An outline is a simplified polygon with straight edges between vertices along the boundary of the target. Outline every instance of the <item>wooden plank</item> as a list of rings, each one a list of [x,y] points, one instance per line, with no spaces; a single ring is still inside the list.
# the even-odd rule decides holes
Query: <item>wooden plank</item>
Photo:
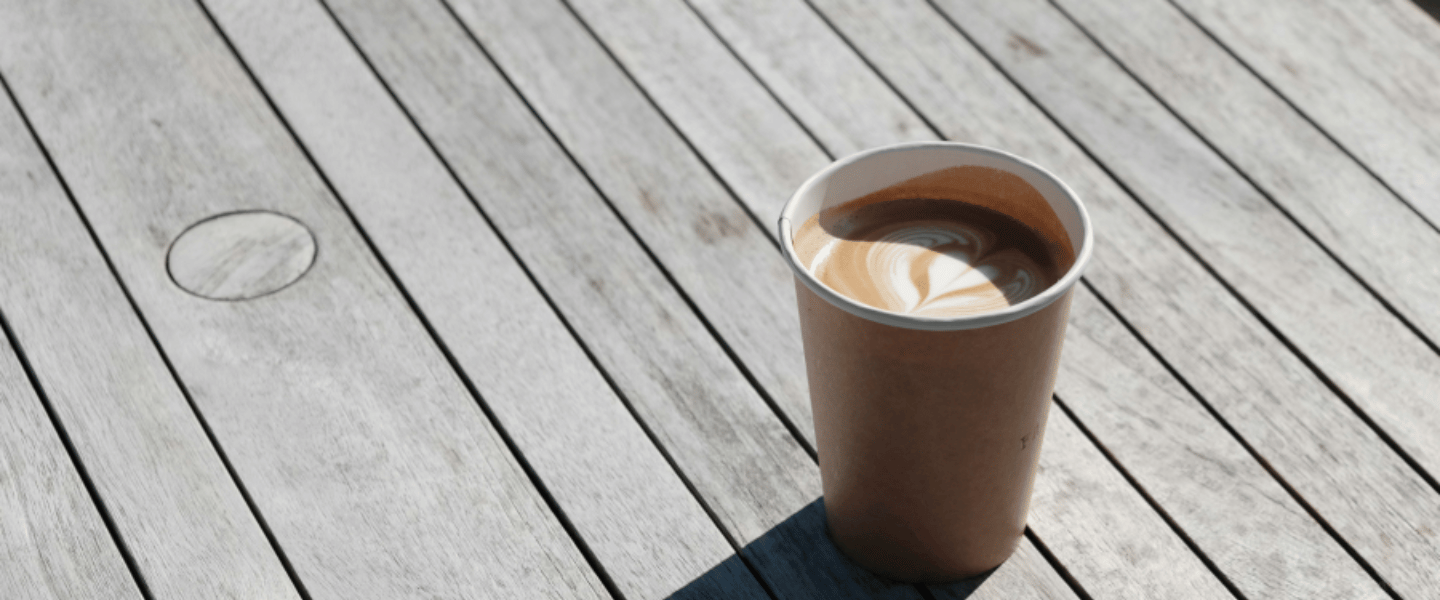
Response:
[[[793,277],[764,235],[689,147],[558,0],[518,3],[477,0],[452,3],[458,16],[475,35],[627,223],[752,374],[807,439],[814,438],[793,289]],[[775,211],[804,176],[801,171],[822,168],[827,158],[791,123],[792,128],[810,148],[809,159],[801,163],[785,158],[799,142],[774,139],[775,160],[797,166],[783,182],[758,187]],[[753,156],[733,159],[761,164],[768,170],[782,166]],[[784,113],[768,99],[770,111]]]
[[[1076,291],[1057,388],[1057,395],[1106,449],[1248,598],[1386,598],[1386,593],[1265,469],[1123,326],[1085,287]]]
[[[1205,569],[1203,565],[1193,557],[1180,541],[1154,513],[1149,507],[1140,502],[1138,496],[1133,496],[1137,503],[1120,504],[1123,508],[1108,516],[1116,522],[1139,523],[1147,523],[1158,526],[1158,531],[1153,527],[1137,526],[1127,532],[1130,536],[1125,541],[1147,549],[1151,556],[1169,556],[1164,562],[1174,565],[1175,570],[1187,576],[1171,578],[1177,581],[1189,581],[1188,577],[1196,581],[1209,580],[1214,589],[1224,593],[1223,589]],[[689,44],[696,35],[703,36],[707,33],[702,29],[697,31],[688,31],[683,27],[684,20],[672,23],[670,16],[658,19],[667,25],[653,29],[669,32],[663,40],[655,42],[670,47]],[[1125,483],[1102,458],[1100,466],[1089,468],[1094,471],[1110,470],[1113,477],[1108,480],[1099,480],[1085,479],[1089,484],[1121,497],[1128,493],[1133,494]],[[654,20],[656,15],[665,8],[661,5],[644,11],[632,11],[628,9],[618,9],[612,13],[608,13],[606,18],[627,20],[633,23],[648,18]],[[536,104],[541,112],[545,112],[544,103],[553,102],[550,98],[575,96],[573,92],[563,93],[559,92],[559,83],[553,88],[546,90],[547,93],[535,93],[529,94],[532,103]],[[651,73],[647,76],[657,80],[669,78],[674,81],[673,85],[681,85],[688,81],[687,76],[681,74],[692,70],[673,69],[664,73]],[[527,74],[536,70],[535,66],[539,61],[532,56],[532,60],[522,62],[517,59],[516,64],[525,64],[525,73],[516,73],[515,78],[523,81]],[[608,41],[612,37],[605,33],[611,30],[592,22],[598,32]],[[1063,455],[1073,454],[1080,451],[1063,445],[1056,451]],[[583,72],[589,74],[592,79],[601,65],[583,67]],[[603,127],[604,120],[597,115],[589,125],[593,128]],[[612,36],[622,36],[628,28],[620,26],[614,26]],[[613,120],[619,111],[607,108],[603,115]],[[654,54],[660,47],[642,47],[635,52],[649,51]],[[678,52],[681,56],[692,56],[698,53],[694,49]],[[1136,517],[1128,514],[1127,511],[1137,509],[1146,513]],[[559,131],[566,126],[555,123],[558,118],[550,120],[550,124]],[[717,104],[730,104],[729,97],[717,101],[711,100]],[[530,31],[532,30],[518,25],[507,29]],[[1052,572],[1051,582],[1055,579],[1053,571],[1046,567],[1039,572]],[[1020,555],[1019,561],[1024,561],[1026,556],[1031,556],[1032,560],[1039,555]],[[1107,526],[1097,520],[1096,529],[1103,529]],[[1137,586],[1145,577],[1137,572]],[[485,12],[487,18],[493,18],[493,12]],[[995,593],[995,588],[990,588],[986,590]],[[572,79],[579,79],[578,75],[572,75]],[[487,36],[482,35],[482,40],[488,40]],[[641,74],[637,72],[635,77],[640,78]],[[565,134],[561,133],[561,138],[566,139]],[[1151,519],[1147,522],[1146,515]],[[610,96],[618,95],[613,92]],[[685,16],[682,10],[681,17]],[[585,160],[582,154],[581,161]],[[733,90],[734,86],[727,88]]]
[[[1413,458],[1432,473],[1440,473],[1440,416],[1431,406],[1440,383],[1440,356],[1403,324],[1280,211],[1044,0],[1019,0],[992,7],[976,0],[942,0],[941,6],[955,18],[964,15],[974,39],[1140,200],[1247,300]]]
[[[620,132],[604,129],[607,122],[614,122],[618,115],[644,115],[646,107],[639,101],[633,103],[639,107],[626,111],[615,108],[614,97],[624,97],[625,86],[617,84],[610,89],[608,94],[577,94],[574,88],[581,84],[569,83],[570,89],[561,88],[563,81],[579,80],[592,81],[598,78],[596,74],[603,71],[603,61],[571,67],[576,70],[570,73],[569,80],[559,77],[548,88],[544,87],[527,95],[543,116],[547,114],[546,104],[566,102],[555,98],[582,98],[574,101],[581,107],[596,105],[600,107],[588,122],[584,122],[585,129],[611,132],[618,136]],[[1129,532],[1134,535],[1129,541],[1146,548],[1155,556],[1169,556],[1168,562],[1185,572],[1180,565],[1187,565],[1194,570],[1191,574],[1197,580],[1210,579],[1212,583],[1222,590],[1200,563],[1192,558],[1183,545],[1145,505],[1132,503],[1124,506],[1132,509],[1137,506],[1152,517],[1151,524],[1159,524],[1159,534],[1152,528],[1138,527]],[[574,119],[578,118],[566,113],[581,110],[573,107],[563,106],[558,108],[549,109],[556,115],[546,121],[563,141],[570,142],[570,134],[581,141],[569,145],[582,163],[587,160],[587,148],[600,146],[600,142],[588,142],[584,133],[567,134],[567,129],[580,129],[579,126],[562,122],[565,118]],[[528,40],[552,36],[538,36],[533,33],[540,27],[535,22],[544,21],[547,27],[553,27],[553,23],[563,19],[563,13],[556,13],[548,20],[538,18],[533,21],[507,26],[502,23],[489,25],[477,24],[481,19],[477,16],[468,21],[475,27],[492,27],[489,35],[481,33],[481,39],[493,48],[504,42],[498,41],[491,43],[492,37],[503,37],[500,31],[522,31],[529,34],[524,38]],[[514,59],[514,64],[525,67],[512,69],[513,77],[524,90],[526,77],[538,77],[534,72],[545,70],[539,66],[546,62],[541,59],[548,54],[536,52],[523,57],[529,60]],[[1116,475],[1112,481],[1092,484],[1122,496],[1128,492],[1128,485]],[[687,32],[678,26],[660,28],[673,33],[666,43],[677,44],[681,40],[690,40],[689,32],[705,36],[705,31]],[[1138,519],[1126,515],[1122,511],[1113,518],[1117,521],[1145,523],[1143,515]],[[551,51],[548,56],[561,55],[568,57],[567,65],[582,59],[573,58],[578,52],[569,52]],[[626,18],[632,21],[639,20],[639,15],[623,11],[619,14],[611,15],[615,18]],[[486,20],[495,21],[497,10],[494,6],[483,12]],[[595,173],[599,169],[591,168],[590,173],[599,181],[601,186],[605,187],[605,175]],[[1030,581],[1025,581],[1023,585],[1016,585],[1017,589],[1028,591],[1036,585]],[[650,136],[652,146],[656,145],[653,140],[665,130],[657,125],[651,130],[659,132]],[[1017,561],[1035,560],[1039,555],[1028,553],[1020,556]],[[1154,544],[1146,541],[1159,535],[1168,535],[1169,547],[1165,538]],[[503,65],[507,59],[500,50],[492,50]],[[999,588],[987,588],[988,592],[1004,595],[1006,591]],[[634,123],[625,123],[625,130],[639,129]],[[680,167],[671,166],[665,171],[670,172],[679,171]],[[1034,570],[1040,572],[1054,572],[1047,567]],[[1059,451],[1063,454],[1075,452],[1063,447]],[[1109,465],[1101,463],[1099,469],[1110,469]],[[554,35],[562,39],[573,39],[568,36]],[[1186,581],[1186,577],[1178,577],[1176,581]],[[997,578],[997,584],[1005,580]],[[656,13],[646,12],[650,17]],[[652,174],[651,179],[660,179]],[[671,78],[675,77],[675,73],[670,73]],[[687,51],[681,55],[691,55]],[[671,156],[668,152],[661,156]],[[1052,574],[1050,584],[1055,579]],[[697,179],[704,174],[697,174]],[[1012,596],[1015,591],[1008,591]],[[637,161],[629,161],[632,165]]]
[[[768,598],[742,562],[727,561],[734,549],[650,439],[412,125],[318,2],[279,0],[264,4],[214,0],[207,2],[222,27],[440,336],[621,592],[628,598],[664,598],[716,567],[723,571],[708,580],[729,587],[705,592],[731,597]],[[475,190],[477,194],[517,199],[526,194],[572,198],[585,181],[572,169],[569,189],[547,180],[519,189],[492,184]],[[683,434],[695,436],[706,423],[685,422],[674,410],[664,416],[684,422]],[[590,288],[584,280],[595,276],[571,267],[572,287]],[[506,172],[523,171],[527,159],[510,153]],[[550,162],[564,169],[566,160],[556,151]],[[403,30],[391,29],[397,42],[408,42]],[[610,313],[607,319],[622,322],[627,313]],[[544,139],[544,131],[532,126],[531,136]],[[514,117],[530,120],[517,106]],[[709,446],[705,453],[730,451]],[[798,460],[805,455],[792,443]]]
[[[6,4],[0,23],[0,66],[119,272],[312,598],[386,598],[428,596],[599,598],[607,593],[373,256],[196,5],[151,2],[113,7],[62,1]],[[306,276],[283,290],[248,301],[216,302],[185,293],[171,282],[164,267],[166,247],[185,227],[203,218],[239,208],[261,208],[291,216],[310,228],[321,250]]]
[[[1241,293],[1406,451],[1431,472],[1440,472],[1440,439],[1433,435],[1440,423],[1432,408],[1435,389],[1440,388],[1440,358],[1256,191],[1112,62],[1051,6],[1041,1],[1017,1],[994,7],[964,0],[949,0],[941,4],[955,17],[966,15],[966,28],[1036,99],[1184,240]],[[1358,544],[1376,551],[1385,544],[1376,540]]]
[[[1230,592],[1116,470],[1063,413],[1056,409],[1049,420],[1031,506],[1030,522],[1033,529],[1093,598],[1230,598]]]
[[[1086,278],[1228,422],[1316,511],[1378,570],[1383,563],[1396,578],[1407,578],[1415,589],[1427,589],[1436,559],[1436,532],[1440,530],[1440,504],[1437,494],[1261,323],[1189,256],[1111,180],[959,34],[912,1],[880,8],[846,0],[828,0],[819,4],[828,18],[912,102],[949,137],[1006,148],[1052,168],[1086,200],[1097,230],[1097,251]]]
[[[0,578],[6,595],[28,600],[62,600],[74,598],[142,598],[141,593],[84,485],[59,436],[22,368],[10,341],[0,340],[0,433]]]
[[[706,155],[706,161],[768,230],[788,195],[809,176],[830,161],[789,114],[765,94],[735,93],[735,88],[760,91],[755,80],[704,27],[698,18],[671,0],[566,0],[566,4],[606,41],[606,47],[598,52],[610,51],[644,89],[646,95],[665,109],[668,119],[696,147],[766,148],[764,155],[753,152]],[[673,72],[676,68],[705,77],[656,77],[657,73]],[[468,1],[455,4],[463,13]],[[716,98],[724,98],[729,102],[717,103]]]
[[[814,137],[830,156],[837,158],[869,148],[907,140],[930,140],[935,136],[926,123],[867,66],[810,8],[798,2],[731,2],[720,0],[685,0],[718,37]],[[674,1],[645,3],[646,12],[665,14],[666,32],[689,41],[683,56],[668,52],[655,52],[654,46],[638,47],[628,54],[623,41],[609,44],[625,61],[642,60],[663,64],[663,69],[688,68],[694,56],[722,70],[735,68],[720,55],[709,35],[679,13]],[[658,69],[631,69],[648,90],[663,89],[667,78],[646,75]],[[661,104],[669,107],[692,86],[672,85]],[[752,206],[763,220],[771,218],[779,209],[769,202]],[[825,101],[811,92],[822,89],[833,95],[851,100],[843,103]],[[728,118],[742,120],[737,113]]]
[[[1440,337],[1440,267],[1423,257],[1440,255],[1440,234],[1271,89],[1170,4],[1160,0],[1119,5],[1089,0],[1064,0],[1063,8],[1152,91],[1313,235],[1432,341]]]
[[[18,114],[7,100],[0,110],[0,214],[4,214],[7,232],[0,240],[0,302],[36,376],[135,561],[151,595],[156,598],[247,597],[298,598],[296,590],[200,424]]]
[[[1311,119],[1319,125],[1434,224],[1440,223],[1440,173],[1433,167],[1440,159],[1440,103],[1433,91],[1440,83],[1440,30],[1433,19],[1409,0],[1387,0],[1364,2],[1291,0],[1259,3],[1182,0],[1175,2]]]
[[[742,57],[752,64],[773,60],[765,57],[756,57],[751,53],[764,51],[767,47],[771,53],[787,53],[806,56],[829,56],[838,51],[833,42],[826,41],[823,37],[819,39],[809,39],[815,34],[795,35],[787,36],[783,46],[775,42],[766,40],[764,33],[755,32],[757,26],[748,27],[743,24],[734,24],[727,26],[723,24],[729,13],[748,14],[752,12],[764,12],[760,7],[736,6],[729,11],[721,12],[711,12],[702,1],[699,6],[719,31],[728,32],[729,43],[739,51]],[[918,86],[911,86],[906,92],[923,94],[933,90],[934,103],[930,106],[955,106],[953,101],[942,100],[948,95],[976,95],[974,81],[985,81],[987,77],[997,87],[1007,87],[1003,80],[999,79],[995,72],[987,72],[982,68],[977,71],[973,68],[955,81],[965,80],[970,83],[963,87],[958,85],[950,91],[932,86],[931,90],[922,89]],[[808,74],[788,72],[769,73],[765,70],[755,69],[765,78],[776,76],[788,76],[791,81],[788,85],[771,80],[766,81],[772,89],[784,89],[791,87],[811,86],[804,89],[804,94],[817,104],[826,101],[832,104],[847,104],[850,98],[832,93],[824,86],[817,87],[808,81]],[[896,69],[915,67],[916,71],[905,74],[914,76],[910,81],[925,81],[927,76],[918,70],[927,68],[927,65],[908,63],[898,66],[900,59],[897,55],[910,51],[916,56],[923,56],[927,54],[939,54],[932,48],[921,45],[915,45],[909,48],[899,41],[907,38],[897,35],[886,43],[878,42],[871,47],[881,48],[890,53],[893,61],[885,65]],[[927,33],[935,32],[935,39],[943,40],[945,35],[943,26],[938,28],[917,22],[913,22],[895,29],[906,32],[905,36],[919,36],[923,39]],[[785,12],[789,16],[776,19],[783,24],[786,32],[810,31],[801,24],[804,10],[802,6]],[[1292,530],[1260,533],[1313,538],[1316,530],[1315,524],[1305,525],[1303,521],[1298,523],[1291,521]],[[956,119],[960,119],[962,113],[969,113],[965,118],[973,121],[975,115],[994,115],[999,114],[1000,107],[990,106],[964,107],[954,113]],[[1327,562],[1334,562],[1336,548],[1332,547],[1327,550],[1323,548],[1317,550],[1320,562],[1311,565],[1311,570],[1318,568],[1326,568]],[[1187,529],[1198,526],[1202,531],[1215,526],[1207,523],[1203,515],[1186,517],[1182,513],[1176,518],[1185,517]],[[1338,576],[1344,578],[1353,578],[1356,567],[1352,564],[1346,566],[1348,559],[1341,557],[1337,567],[1340,571]],[[1217,537],[1212,537],[1203,544],[1222,549],[1233,546],[1230,542],[1233,538],[1223,540]],[[861,13],[851,16],[852,21],[875,20],[880,18],[874,13]],[[823,129],[827,124],[823,122],[815,123],[806,123],[818,135],[823,136]],[[1023,117],[1012,120],[1008,117],[994,117],[995,121],[1000,123],[1013,122],[1028,122]],[[968,124],[964,127],[970,131],[956,129],[966,135],[975,135],[976,125]],[[844,17],[845,6],[827,6],[827,11],[840,13]],[[1026,142],[1018,139],[1013,135],[1002,143],[1028,143],[1034,145],[1033,141]],[[1246,563],[1246,558],[1242,555],[1232,560],[1232,565]],[[1011,101],[1023,105],[1024,99],[1015,94]],[[840,125],[865,125],[864,121],[851,121]],[[742,41],[735,38],[741,32],[752,40]],[[1192,469],[1205,469],[1204,465],[1192,459],[1195,464]],[[1252,462],[1248,467],[1241,463],[1240,468],[1250,468],[1252,476],[1255,466]],[[1270,585],[1252,578],[1251,582],[1256,585]],[[1283,352],[1282,348],[1272,342],[1269,346]],[[1067,350],[1067,356],[1071,356],[1075,350],[1073,346]],[[1096,358],[1087,353],[1079,357],[1090,359]],[[1335,414],[1343,418],[1344,414],[1343,408]],[[1111,186],[1107,192],[1114,192],[1118,196],[1118,191]],[[1302,581],[1296,581],[1297,585],[1307,585]],[[972,50],[968,55],[977,59]],[[883,111],[886,107],[881,106],[876,111]],[[940,67],[932,66],[928,68],[940,70]],[[1101,229],[1101,236],[1105,237],[1105,230]],[[923,10],[917,14],[923,19]],[[1279,522],[1288,522],[1283,518],[1279,518]],[[1290,509],[1299,509],[1292,504]],[[1150,466],[1155,466],[1155,462],[1151,461]],[[1227,450],[1233,454],[1234,448]],[[769,8],[773,12],[779,9]],[[849,134],[856,137],[861,134]],[[953,66],[946,69],[953,71]],[[1034,121],[1032,116],[1028,121]],[[1389,462],[1394,463],[1393,457]]]
[[[860,597],[917,598],[914,588],[881,581],[815,549],[830,545],[822,530],[794,530],[791,517],[820,494],[818,470],[645,253],[524,106],[450,15],[437,3],[393,5],[334,2],[335,15],[397,95],[528,267],[679,466],[777,596],[787,598]],[[512,141],[508,147],[491,144],[496,138]]]

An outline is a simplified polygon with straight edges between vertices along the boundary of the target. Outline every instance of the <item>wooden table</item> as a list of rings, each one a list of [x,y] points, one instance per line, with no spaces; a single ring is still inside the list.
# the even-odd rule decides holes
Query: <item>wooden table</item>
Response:
[[[659,598],[1436,598],[1440,589],[1440,25],[1406,0],[393,0],[132,0],[8,0],[0,3],[0,312],[0,598],[126,599]],[[1003,147],[1052,168],[1086,200],[1098,231],[1098,251],[1076,296],[1027,536],[1011,560],[987,577],[950,585],[912,586],[883,581],[848,564],[827,541],[792,283],[770,226],[789,191],[837,156],[896,141],[939,138]]]

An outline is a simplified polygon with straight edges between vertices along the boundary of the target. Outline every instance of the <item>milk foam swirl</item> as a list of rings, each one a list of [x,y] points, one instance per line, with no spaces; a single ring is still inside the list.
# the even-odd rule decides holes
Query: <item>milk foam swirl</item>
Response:
[[[843,293],[890,311],[923,316],[956,316],[1002,309],[1038,294],[1049,283],[1040,275],[1042,271],[1029,256],[1012,247],[1000,247],[993,234],[956,222],[931,222],[900,224],[867,241],[833,239],[817,252],[810,265],[812,274]]]

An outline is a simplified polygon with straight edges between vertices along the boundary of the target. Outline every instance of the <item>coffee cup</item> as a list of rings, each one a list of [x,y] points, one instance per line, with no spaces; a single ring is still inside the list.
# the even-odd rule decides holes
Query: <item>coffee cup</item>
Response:
[[[807,180],[786,203],[779,220],[780,247],[794,272],[829,532],[838,549],[864,568],[895,580],[919,582],[952,581],[981,573],[1002,564],[1022,537],[1056,374],[1072,290],[1093,251],[1093,234],[1086,210],[1068,186],[1037,164],[1002,151],[963,143],[921,142],[876,148],[838,160]],[[958,315],[916,310],[914,289],[899,295],[910,299],[892,306],[828,284],[811,270],[820,257],[810,241],[797,251],[796,234],[804,226],[839,227],[833,215],[863,215],[855,206],[914,199],[958,202],[1002,214],[1025,226],[1042,240],[1050,270],[1042,285]],[[913,286],[934,297],[939,285],[922,278],[945,269],[915,267],[886,255],[894,273],[915,275]],[[835,268],[861,269],[878,264],[857,259]],[[989,235],[992,242],[1005,245],[1010,234]],[[996,282],[995,290],[1019,289]]]

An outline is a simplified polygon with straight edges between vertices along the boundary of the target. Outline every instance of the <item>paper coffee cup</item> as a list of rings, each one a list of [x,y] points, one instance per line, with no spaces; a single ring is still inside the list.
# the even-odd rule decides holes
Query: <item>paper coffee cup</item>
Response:
[[[786,203],[778,223],[782,249],[794,272],[829,528],[833,541],[851,559],[875,573],[904,581],[949,581],[984,572],[1001,564],[1013,550],[1023,532],[1064,333],[1071,292],[1094,248],[1089,216],[1075,194],[1053,174],[1026,160],[998,150],[960,143],[926,142],[875,148],[837,161],[807,180]],[[1011,197],[989,190],[994,207],[1049,238],[1063,236],[1074,258],[1055,284],[1021,303],[988,313],[947,318],[906,315],[869,306],[841,295],[814,277],[796,254],[793,231],[817,213],[907,181],[954,167],[985,167],[1016,175],[1034,190]],[[956,188],[957,196],[974,191]]]

